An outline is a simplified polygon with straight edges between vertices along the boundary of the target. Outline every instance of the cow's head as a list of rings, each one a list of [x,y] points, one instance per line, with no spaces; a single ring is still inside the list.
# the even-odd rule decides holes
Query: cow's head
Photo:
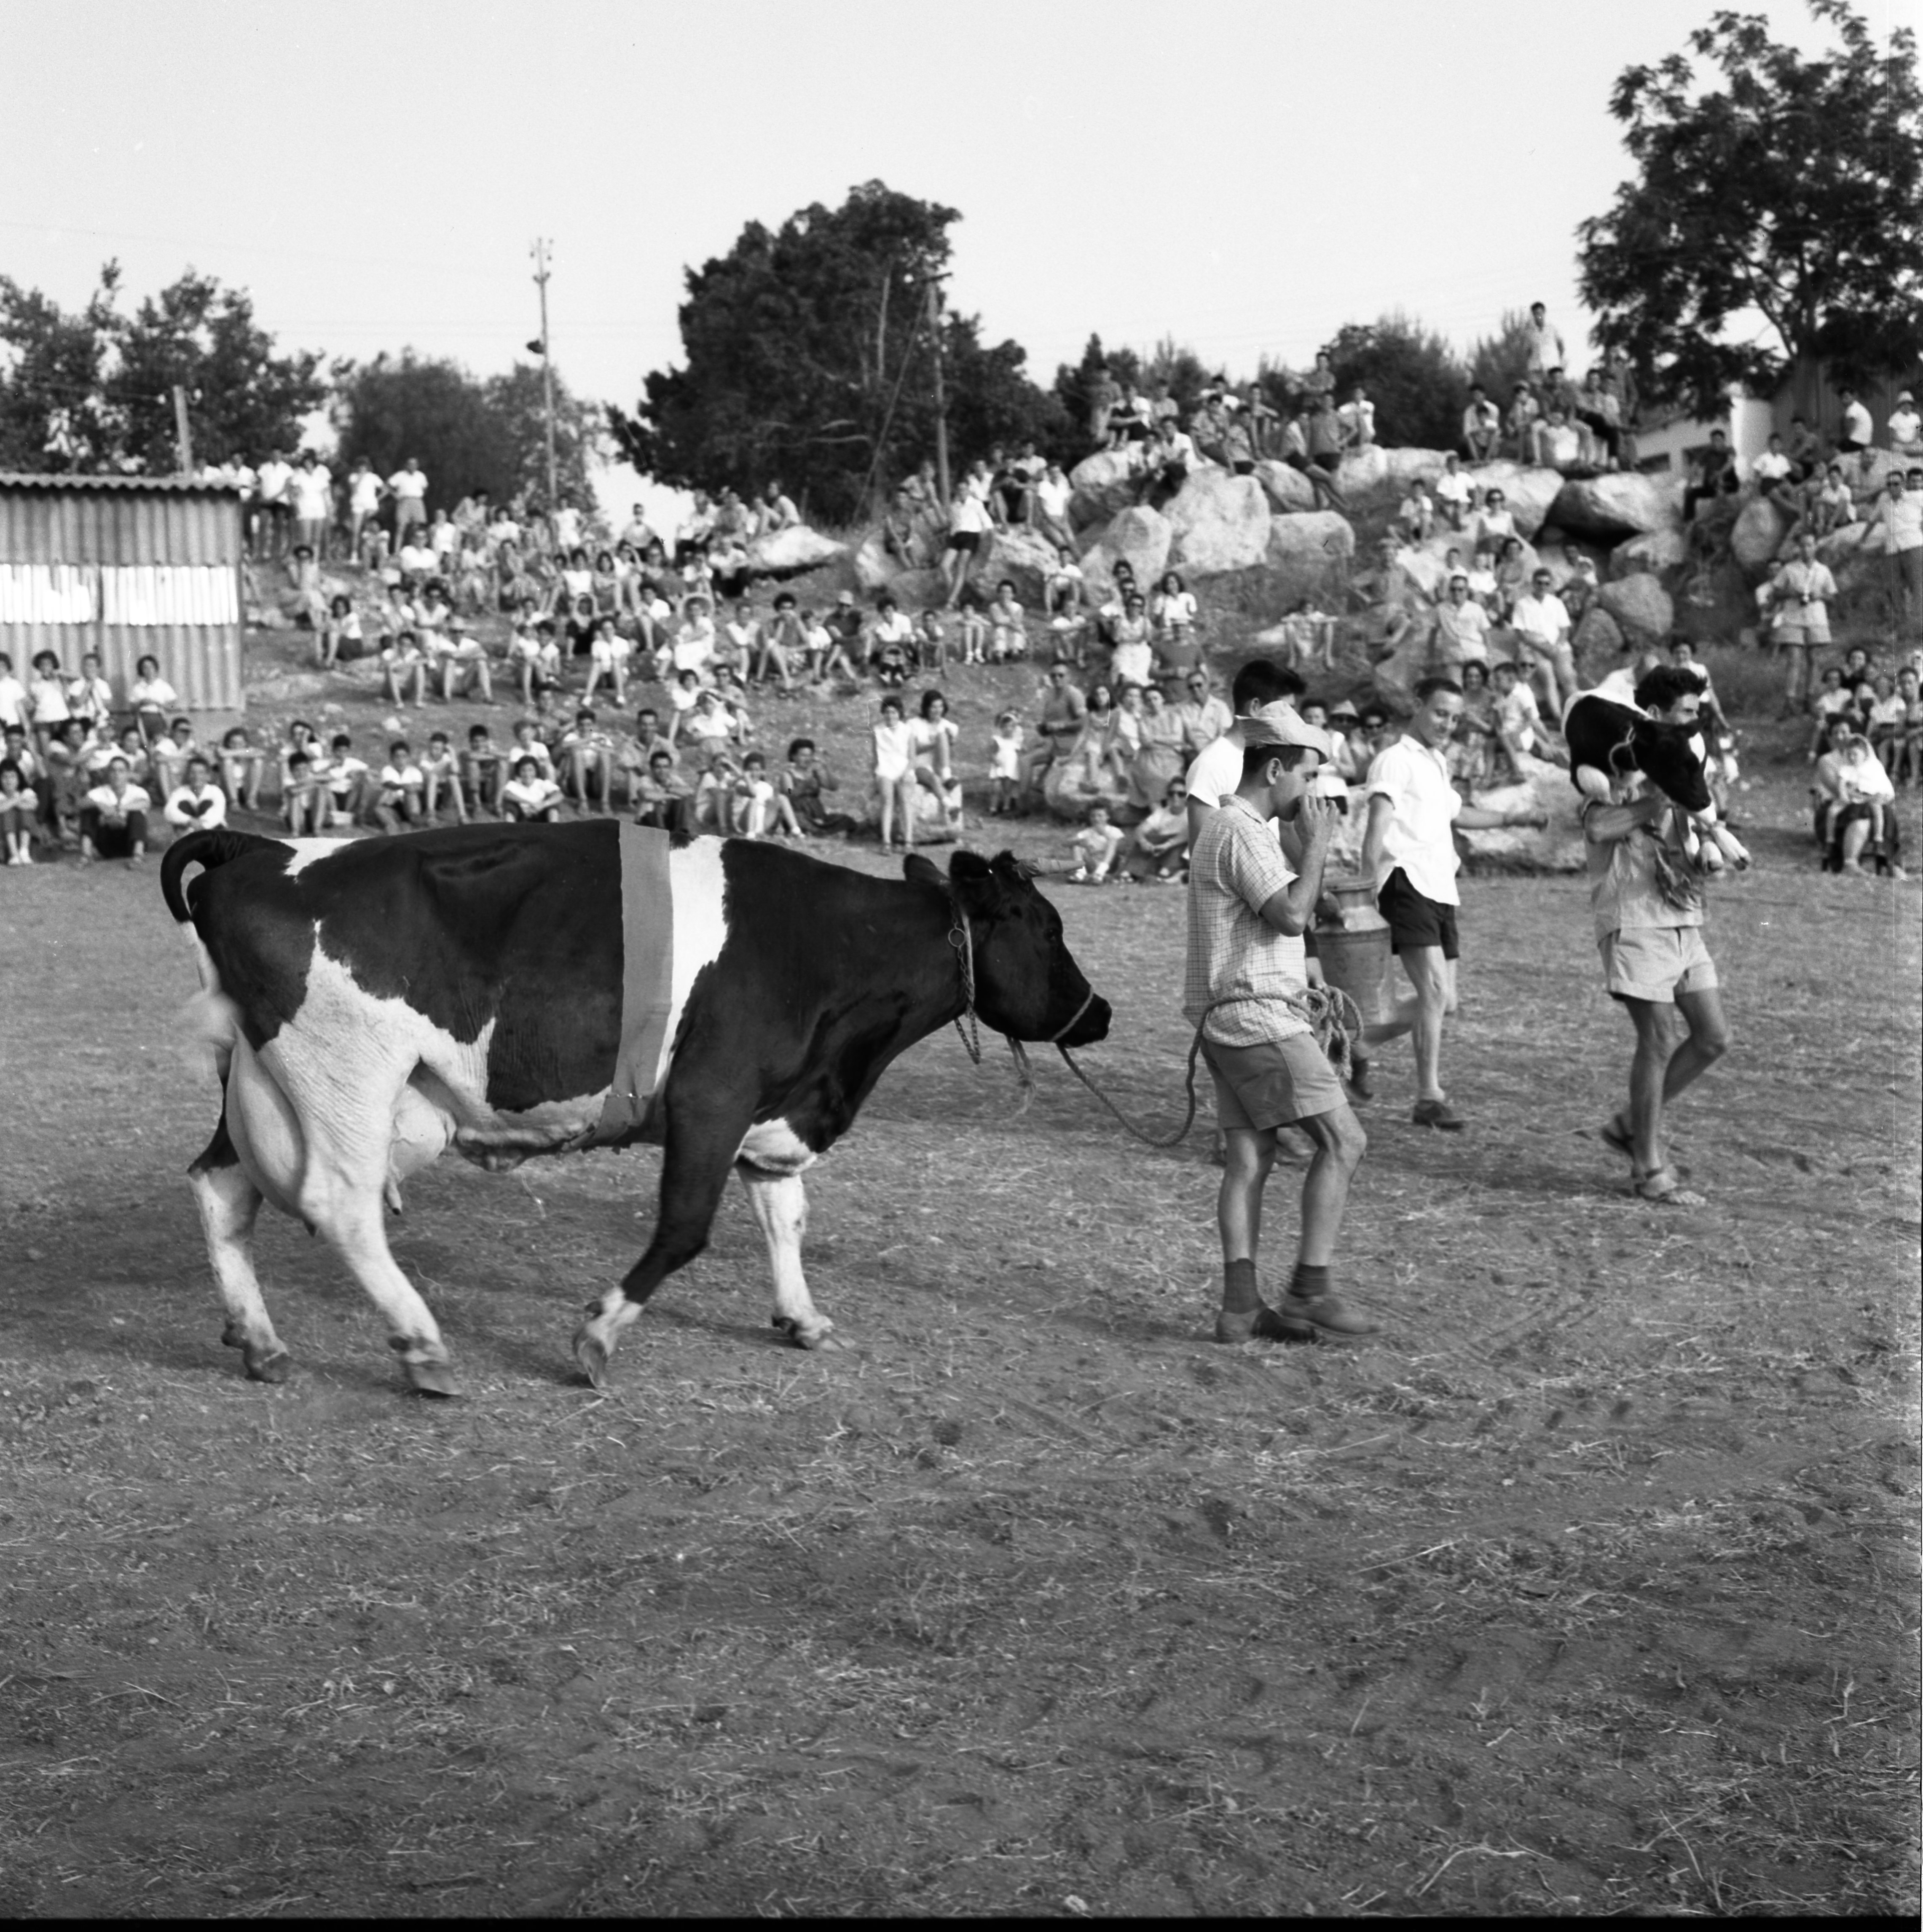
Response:
[[[1062,920],[1054,906],[1035,889],[1028,872],[1006,850],[991,861],[967,850],[956,851],[946,879],[932,863],[916,854],[906,860],[904,872],[911,881],[934,886],[966,913],[973,932],[976,1007],[984,1024],[1015,1039],[1082,1047],[1106,1038],[1112,1014],[1108,1003],[1094,994],[1064,941]]]
[[[1633,762],[1664,795],[1688,812],[1712,818],[1714,808],[1707,774],[1707,746],[1701,725],[1695,723],[1670,723],[1645,717],[1636,720],[1632,748]]]

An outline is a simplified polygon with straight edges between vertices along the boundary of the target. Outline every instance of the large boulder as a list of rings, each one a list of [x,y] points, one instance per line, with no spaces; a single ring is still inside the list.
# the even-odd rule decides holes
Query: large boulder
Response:
[[[1340,459],[1336,473],[1336,485],[1346,497],[1352,500],[1389,487],[1392,477],[1388,452],[1378,445],[1345,452]]]
[[[1078,530],[1104,524],[1134,500],[1139,476],[1126,452],[1100,451],[1085,458],[1070,473],[1072,494],[1068,512],[1072,526]]]
[[[1532,807],[1546,812],[1549,822],[1545,828],[1503,826],[1457,832],[1471,860],[1493,869],[1559,872],[1582,872],[1587,865],[1584,835],[1576,813],[1581,800],[1565,770],[1525,753],[1520,762],[1526,782],[1474,794],[1472,802],[1502,812]]]
[[[882,532],[879,530],[870,532],[856,549],[853,565],[859,584],[864,591],[873,592],[888,586],[902,571],[902,563],[887,548]]]
[[[1618,664],[1628,644],[1621,627],[1599,602],[1592,604],[1577,625],[1572,641],[1572,650],[1583,689],[1592,688]]]
[[[1730,535],[1730,551],[1736,562],[1753,580],[1760,577],[1767,563],[1778,554],[1789,527],[1790,519],[1773,501],[1758,496],[1744,505],[1736,518]]]
[[[1105,590],[1112,584],[1112,566],[1118,560],[1125,560],[1130,564],[1137,582],[1146,591],[1167,568],[1173,533],[1168,520],[1160,512],[1143,506],[1130,506],[1114,517],[1095,545],[1083,556],[1082,564],[1091,588]]]
[[[991,532],[985,540],[976,572],[976,580],[988,592],[1004,579],[1013,582],[1018,601],[1031,608],[1043,604],[1046,581],[1058,565],[1059,554],[1055,545],[1030,531],[1017,528]]]
[[[1315,509],[1317,502],[1313,488],[1304,473],[1278,460],[1270,459],[1257,462],[1254,472],[1276,512],[1286,514]]]
[[[1616,545],[1610,550],[1606,575],[1612,579],[1643,574],[1658,574],[1682,566],[1688,558],[1688,537],[1679,526],[1666,527],[1634,537]]]
[[[1582,535],[1616,540],[1673,526],[1680,518],[1681,488],[1675,481],[1635,472],[1619,472],[1564,482],[1552,504],[1552,519],[1562,526]]]
[[[1554,470],[1504,460],[1473,466],[1467,470],[1472,484],[1480,494],[1492,488],[1502,490],[1519,535],[1532,539],[1547,519],[1549,510],[1564,486],[1564,479]]]
[[[1171,562],[1184,570],[1202,577],[1247,568],[1262,562],[1267,549],[1271,513],[1269,499],[1261,483],[1252,476],[1239,476],[1218,470],[1193,473],[1162,510],[1172,532]]]
[[[1263,563],[1276,580],[1277,592],[1288,602],[1327,595],[1345,583],[1355,550],[1354,532],[1346,519],[1336,512],[1322,511],[1272,518]]]
[[[1637,646],[1660,644],[1666,639],[1675,624],[1674,604],[1670,594],[1654,576],[1645,573],[1613,580],[1603,585],[1598,593],[1598,603],[1616,622],[1630,644]]]
[[[754,539],[747,547],[750,568],[759,574],[778,578],[793,575],[818,567],[848,554],[848,546],[823,536],[804,525],[796,525]]]
[[[1400,494],[1406,494],[1410,484],[1418,479],[1431,485],[1444,472],[1446,459],[1445,452],[1416,448],[1392,448],[1385,451],[1388,478]]]

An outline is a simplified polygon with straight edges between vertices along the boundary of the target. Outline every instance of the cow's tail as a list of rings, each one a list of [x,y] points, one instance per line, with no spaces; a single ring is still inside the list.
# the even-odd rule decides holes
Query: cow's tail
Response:
[[[187,925],[192,915],[180,882],[187,868],[196,863],[209,871],[256,850],[284,843],[262,836],[222,828],[192,831],[168,848],[161,864],[160,882],[164,902],[177,923]]]

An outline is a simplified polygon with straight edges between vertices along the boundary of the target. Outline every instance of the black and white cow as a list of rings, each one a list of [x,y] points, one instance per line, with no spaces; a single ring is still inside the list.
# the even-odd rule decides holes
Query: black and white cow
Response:
[[[438,1326],[388,1250],[382,1213],[402,1180],[449,1148],[490,1168],[583,1145],[596,1133],[614,1076],[622,1017],[624,941],[616,826],[478,826],[351,844],[196,832],[169,849],[161,886],[174,918],[191,926],[225,1101],[212,1142],[189,1168],[227,1320],[223,1340],[242,1350],[249,1377],[276,1382],[291,1366],[265,1307],[251,1256],[253,1228],[262,1198],[325,1236],[380,1311],[416,1388],[456,1394]],[[671,896],[671,1004],[645,1122],[624,1138],[664,1145],[657,1222],[644,1254],[590,1309],[573,1345],[582,1369],[598,1384],[620,1334],[665,1276],[702,1251],[730,1168],[740,1174],[766,1240],[774,1274],[775,1323],[800,1346],[816,1346],[832,1327],[812,1304],[800,1258],[806,1211],[801,1173],[846,1131],[881,1073],[901,1052],[963,1013],[965,961],[982,1021],[1014,1039],[1085,1045],[1106,1036],[1111,1016],[1065,947],[1059,916],[1012,859],[956,852],[946,875],[916,855],[899,881],[873,878],[763,842],[676,839],[665,861]]]
[[[1708,769],[1708,750],[1701,723],[1669,723],[1606,696],[1589,692],[1572,699],[1562,718],[1573,783],[1587,796],[1606,797],[1612,782],[1639,771],[1686,814],[1704,862],[1714,869],[1726,860],[1739,868],[1748,866],[1750,855],[1720,822],[1712,792]]]

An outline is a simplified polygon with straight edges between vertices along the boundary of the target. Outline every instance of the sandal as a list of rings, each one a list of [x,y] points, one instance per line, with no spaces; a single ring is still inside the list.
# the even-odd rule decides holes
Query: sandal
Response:
[[[1633,1183],[1633,1191],[1640,1199],[1654,1204],[1685,1208],[1707,1206],[1706,1198],[1682,1187],[1676,1168],[1672,1163],[1650,1171]]]

